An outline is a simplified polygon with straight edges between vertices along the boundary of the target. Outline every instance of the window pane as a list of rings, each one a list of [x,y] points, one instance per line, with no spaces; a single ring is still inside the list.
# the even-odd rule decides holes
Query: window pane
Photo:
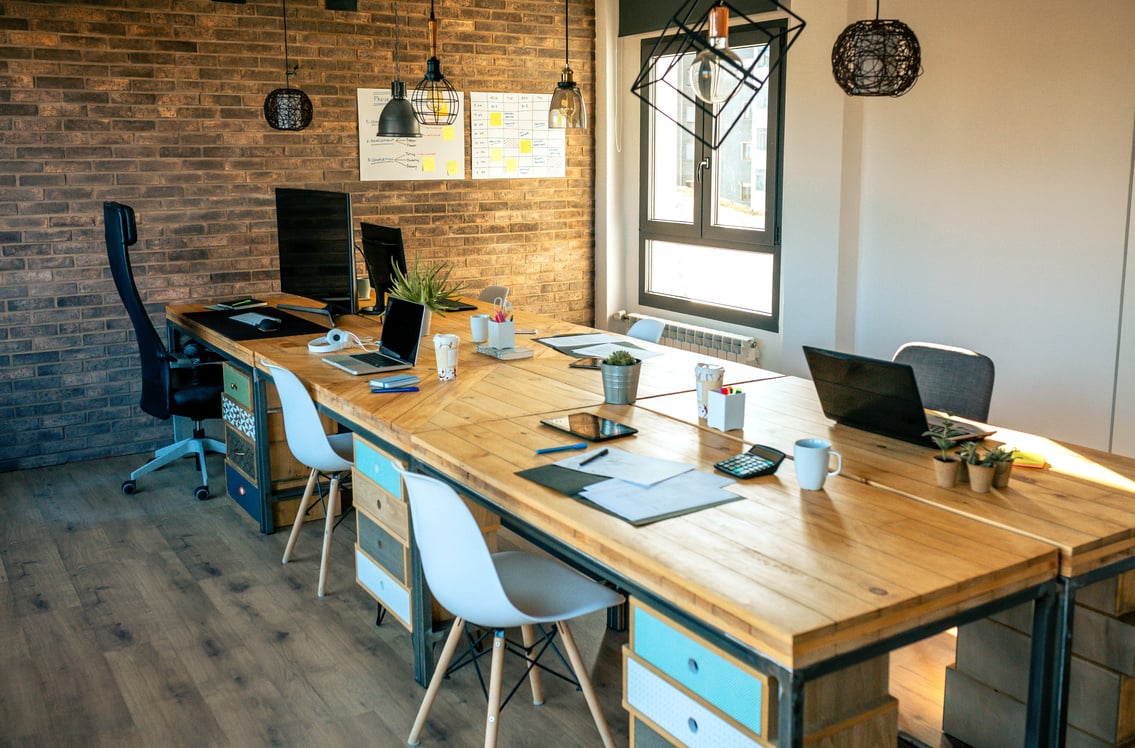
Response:
[[[652,172],[649,220],[693,224],[695,204],[694,188],[695,138],[658,111],[650,108],[651,148],[650,167]],[[685,123],[692,128],[696,109],[667,85],[654,85],[652,95],[654,104],[676,121]],[[691,96],[687,71],[693,55],[683,55],[665,76],[665,80],[672,85],[680,87]],[[662,57],[658,69],[664,70],[675,61],[673,57]]]
[[[657,241],[646,241],[646,291],[650,293],[767,315],[772,315],[774,256],[770,253],[727,249]]]
[[[715,184],[713,225],[730,228],[764,230],[766,225],[765,181],[767,164],[768,88],[766,84],[744,112],[716,153],[714,174]],[[766,44],[732,47],[747,68],[760,56],[754,74],[764,78],[768,75],[769,50]],[[726,127],[733,123],[751,95],[751,91],[743,86],[718,116],[719,125]]]

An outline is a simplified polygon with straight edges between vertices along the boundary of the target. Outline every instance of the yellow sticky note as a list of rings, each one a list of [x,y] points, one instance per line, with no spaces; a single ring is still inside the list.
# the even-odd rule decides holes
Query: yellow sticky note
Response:
[[[492,148],[490,151],[490,161],[496,163],[500,162],[504,160],[503,149],[501,148]]]
[[[490,126],[494,127],[498,127],[502,126],[503,122],[503,114],[500,112],[490,112]]]
[[[446,163],[447,174],[451,176],[455,175],[460,173],[460,166],[457,160],[451,160]]]
[[[428,173],[436,171],[436,157],[432,156],[424,156],[421,163],[422,171]]]
[[[456,128],[451,125],[447,126],[444,126],[442,132],[443,140],[450,141],[454,141],[456,138]]]
[[[514,173],[518,172],[518,159],[515,157],[511,157],[505,160],[505,173]]]
[[[519,143],[520,154],[530,154],[532,151],[532,144],[531,140],[521,139]]]

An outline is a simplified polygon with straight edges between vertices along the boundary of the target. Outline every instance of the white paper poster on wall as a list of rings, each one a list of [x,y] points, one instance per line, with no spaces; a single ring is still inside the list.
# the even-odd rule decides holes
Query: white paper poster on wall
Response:
[[[465,179],[464,115],[462,111],[452,125],[439,126],[423,125],[421,138],[390,138],[376,136],[380,113],[391,97],[390,89],[361,89],[357,90],[359,134],[360,181],[369,181]],[[458,101],[464,103],[464,95],[457,91]]]
[[[563,177],[565,173],[565,130],[549,128],[546,123],[552,94],[498,93],[482,93],[474,92],[470,94],[471,134],[471,162],[474,179]]]

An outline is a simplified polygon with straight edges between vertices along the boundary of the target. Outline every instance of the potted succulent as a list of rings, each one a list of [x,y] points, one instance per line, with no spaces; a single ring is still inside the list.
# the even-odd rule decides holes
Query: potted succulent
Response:
[[[424,265],[416,258],[413,264],[404,273],[396,263],[392,269],[391,287],[388,294],[395,297],[422,304],[426,307],[427,313],[422,332],[423,336],[429,333],[431,315],[435,312],[444,316],[442,304],[448,301],[453,301],[465,288],[464,284],[450,279],[452,268],[447,262]]]
[[[1005,488],[1009,482],[1016,452],[1015,450],[1001,445],[987,452],[987,456],[994,466],[994,472],[992,482],[992,487],[997,488]]]
[[[959,451],[961,456],[967,467],[971,489],[975,492],[980,493],[988,492],[992,484],[994,469],[994,463],[989,457],[989,451],[982,451],[976,440],[963,444]]]
[[[633,404],[636,400],[641,361],[633,356],[626,350],[618,349],[611,353],[601,364],[601,368],[605,402],[611,404]]]
[[[928,436],[940,450],[940,454],[934,456],[935,473],[937,485],[944,488],[952,488],[957,484],[961,461],[958,456],[949,451],[956,445],[949,437],[951,422],[947,419],[944,423],[944,430],[940,433],[930,431],[924,432],[923,436]]]

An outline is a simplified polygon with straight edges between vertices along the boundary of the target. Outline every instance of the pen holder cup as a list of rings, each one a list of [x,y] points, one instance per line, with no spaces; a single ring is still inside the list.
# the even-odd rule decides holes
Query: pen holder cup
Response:
[[[724,431],[728,431],[743,428],[745,409],[745,393],[737,393],[726,395],[719,392],[708,392],[708,407],[707,424],[712,428]]]
[[[490,321],[488,325],[488,346],[495,348],[511,348],[515,347],[515,325],[514,321],[510,321],[500,322]]]

